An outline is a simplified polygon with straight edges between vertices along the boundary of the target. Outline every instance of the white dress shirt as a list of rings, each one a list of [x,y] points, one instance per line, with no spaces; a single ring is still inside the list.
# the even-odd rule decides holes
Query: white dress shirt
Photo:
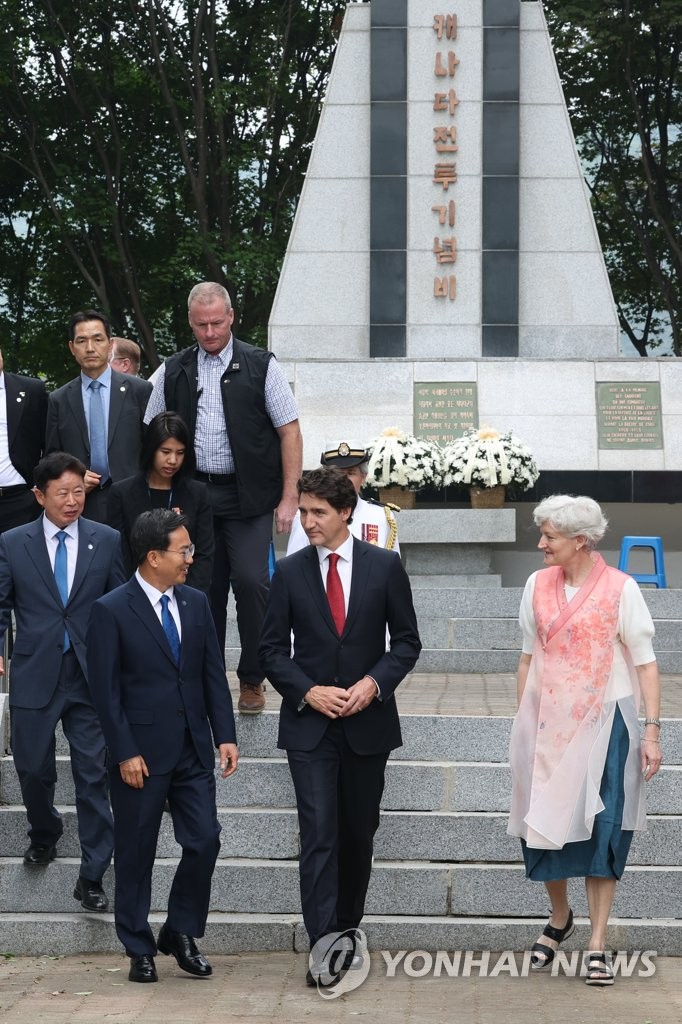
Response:
[[[351,587],[354,538],[350,531],[348,537],[334,552],[322,546],[316,547],[319,560],[323,586],[326,594],[326,585],[329,566],[328,556],[333,553],[339,554],[337,569],[343,590],[346,615],[348,611]],[[375,684],[377,698],[381,700],[380,686],[372,676],[367,675]]]
[[[352,573],[353,537],[349,532],[348,538],[334,551],[321,546],[316,547],[319,560],[323,586],[326,594],[326,585],[329,566],[328,556],[333,553],[338,554],[337,570],[341,581],[344,597],[346,616],[348,612]]]
[[[48,554],[53,573],[55,564],[56,554],[59,542],[56,534],[63,530],[66,535],[65,544],[67,556],[67,579],[68,593],[70,594],[75,574],[78,549],[79,532],[77,520],[63,528],[56,525],[43,514],[42,522]]]
[[[163,628],[161,598],[168,595],[169,601],[168,607],[176,625],[180,642],[182,638],[182,626],[178,607],[174,592],[174,588],[171,585],[166,591],[162,592],[150,584],[140,575],[139,570],[135,570],[135,578],[149,600],[160,623]]]

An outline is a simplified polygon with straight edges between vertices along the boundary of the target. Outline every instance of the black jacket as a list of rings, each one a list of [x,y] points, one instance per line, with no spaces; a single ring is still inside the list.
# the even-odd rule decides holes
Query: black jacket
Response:
[[[273,511],[281,500],[282,484],[281,445],[279,436],[266,411],[264,389],[268,366],[273,354],[233,338],[233,358],[221,379],[221,390],[226,426],[235,464],[236,480],[242,519]],[[197,345],[171,356],[165,363],[164,393],[166,409],[179,413],[189,426],[193,444],[196,424],[197,398]]]
[[[25,480],[29,487],[33,487],[33,471],[43,453],[45,437],[47,408],[48,399],[44,383],[36,378],[4,372],[7,404],[7,426],[9,453],[12,464]]]
[[[214,550],[213,517],[206,486],[199,482],[186,478],[174,479],[172,493],[169,491],[170,507],[177,509],[189,518],[188,532],[196,550],[187,580],[187,584],[208,593],[210,587]],[[142,472],[112,485],[108,495],[108,523],[121,533],[123,553],[127,574],[131,576],[137,567],[133,563],[129,545],[129,539],[133,524],[140,513],[151,510],[152,505],[146,478]]]

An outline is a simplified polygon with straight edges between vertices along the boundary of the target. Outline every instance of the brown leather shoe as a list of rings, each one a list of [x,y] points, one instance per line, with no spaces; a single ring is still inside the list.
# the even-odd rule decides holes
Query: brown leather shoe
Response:
[[[264,684],[255,684],[240,682],[240,695],[238,703],[238,711],[243,714],[260,714],[265,708]]]

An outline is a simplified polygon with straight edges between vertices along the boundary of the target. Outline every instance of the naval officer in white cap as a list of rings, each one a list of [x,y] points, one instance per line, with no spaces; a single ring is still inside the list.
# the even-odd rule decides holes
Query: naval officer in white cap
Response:
[[[322,466],[335,466],[345,473],[352,482],[358,495],[357,502],[349,528],[352,535],[361,540],[392,550],[399,552],[397,533],[397,525],[394,514],[397,506],[383,504],[377,501],[363,499],[360,495],[360,491],[366,480],[369,456],[364,446],[351,441],[343,441],[337,444],[326,445],[320,460]],[[308,545],[309,541],[301,525],[299,516],[297,512],[292,525],[286,555],[290,555]]]

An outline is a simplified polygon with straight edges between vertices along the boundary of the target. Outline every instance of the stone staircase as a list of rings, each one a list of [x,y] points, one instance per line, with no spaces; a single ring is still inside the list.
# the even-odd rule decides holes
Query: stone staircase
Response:
[[[522,588],[501,588],[498,576],[474,577],[479,584],[475,587],[469,585],[453,586],[451,578],[422,576],[412,578],[413,595],[423,647],[418,667],[419,672],[456,674],[516,672],[521,642],[518,614],[522,593]],[[682,674],[682,590],[642,589],[656,626],[654,645],[661,673]],[[232,601],[228,620],[227,651],[227,668],[236,669],[239,656],[239,643]],[[481,579],[491,580],[487,587],[480,586]]]
[[[524,949],[535,939],[548,908],[542,886],[525,881],[518,842],[505,834],[510,782],[507,758],[510,718],[406,714],[403,718],[404,745],[390,761],[365,926],[372,949]],[[275,746],[277,713],[269,711],[259,717],[239,720],[240,768],[233,780],[218,780],[219,816],[223,827],[221,853],[214,879],[211,912],[203,948],[208,952],[306,949],[307,941],[300,917],[297,868],[298,834],[293,792],[285,759]],[[59,736],[57,802],[64,814],[65,828],[57,860],[43,870],[23,866],[26,821],[10,756],[0,760],[0,953],[51,954],[120,950],[110,915],[86,914],[70,895],[79,868],[73,789],[65,742]],[[615,949],[656,949],[660,955],[682,955],[682,719],[674,718],[664,725],[666,766],[651,784],[649,830],[635,837],[626,874],[618,889],[610,938]],[[157,853],[151,920],[161,924],[177,852],[169,816],[165,816]],[[581,921],[567,948],[579,949],[586,940],[585,899],[579,883],[572,883],[572,905]],[[113,890],[113,869],[104,881],[110,896]]]

